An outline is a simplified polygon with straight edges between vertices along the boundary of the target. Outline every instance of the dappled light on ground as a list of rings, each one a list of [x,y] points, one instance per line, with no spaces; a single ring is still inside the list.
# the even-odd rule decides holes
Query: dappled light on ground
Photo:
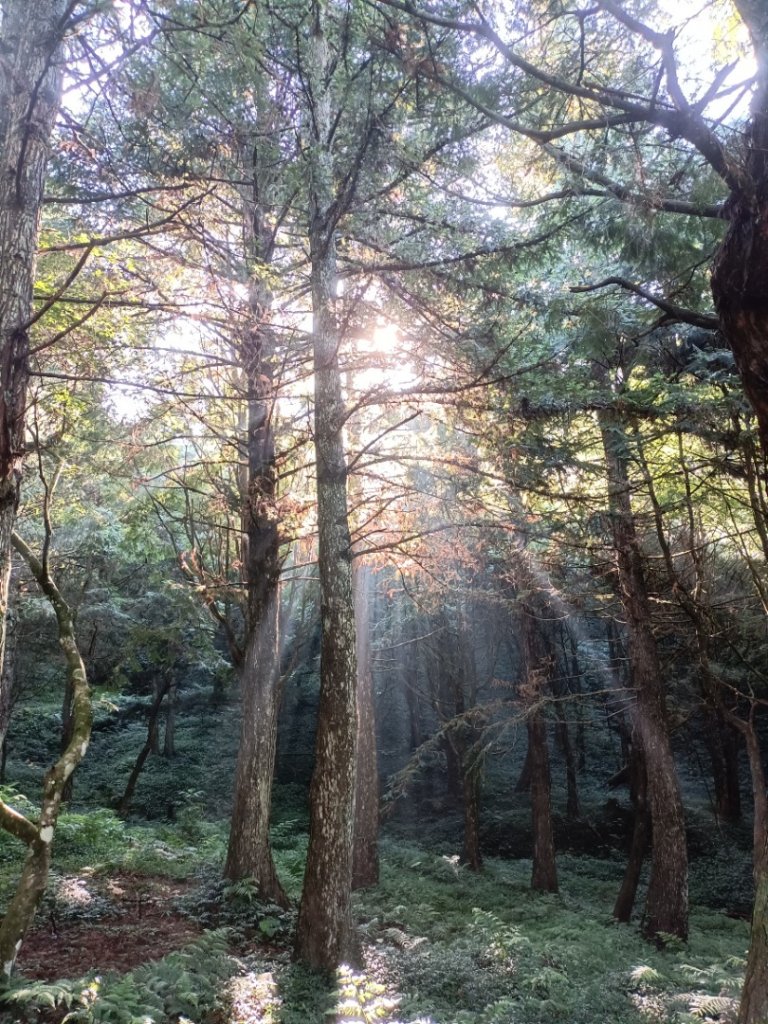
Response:
[[[174,903],[188,888],[187,884],[156,877],[118,875],[107,877],[79,875],[56,878],[51,893],[46,899],[36,927],[23,945],[19,955],[18,968],[26,977],[44,979],[80,976],[91,970],[125,972],[146,962],[160,959],[198,937],[202,930],[198,924],[174,909]]]

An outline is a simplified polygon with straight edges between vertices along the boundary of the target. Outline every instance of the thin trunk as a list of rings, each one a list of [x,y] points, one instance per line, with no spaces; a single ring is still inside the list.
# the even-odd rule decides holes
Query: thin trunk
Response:
[[[646,761],[648,797],[652,827],[652,851],[651,870],[643,924],[643,934],[652,940],[665,933],[686,939],[688,930],[688,871],[684,813],[667,724],[664,690],[656,641],[652,630],[651,609],[646,584],[643,563],[631,505],[626,438],[620,414],[608,407],[598,414],[608,474],[609,502],[619,585],[619,594],[626,617],[631,682],[636,694],[633,722],[640,735]]]
[[[74,711],[73,704],[74,694],[71,680],[67,679],[65,683],[62,705],[61,718],[62,723],[59,752],[65,751],[71,741],[74,724]],[[67,780],[62,795],[62,803],[68,803],[72,800],[74,777],[70,776]]]
[[[336,279],[334,173],[331,146],[335,126],[331,110],[332,57],[325,33],[325,0],[313,0],[306,58],[311,112],[308,146],[310,181],[309,198],[310,214],[309,237],[313,318],[313,344],[315,391],[314,430],[317,488],[318,559],[321,599],[321,675],[314,771],[310,791],[310,834],[305,877],[297,927],[296,954],[312,968],[331,971],[355,954],[351,908],[357,720],[356,689],[357,680],[356,643],[347,498],[347,470],[343,437],[345,414],[339,359],[340,331],[335,317]]]
[[[565,715],[565,711],[561,703],[557,703],[556,708],[557,721],[555,725],[555,739],[564,759],[566,771],[566,813],[569,818],[575,819],[580,816],[576,762],[567,721]]]
[[[116,813],[121,817],[127,816],[140,775],[147,759],[152,752],[158,724],[159,715],[162,703],[169,686],[169,679],[166,675],[163,684],[156,686],[154,699],[150,709],[147,725],[147,736],[144,744],[137,757],[128,779],[123,793],[116,806]]]
[[[50,602],[56,615],[60,644],[66,660],[68,678],[72,680],[74,725],[70,744],[45,776],[40,814],[36,826],[0,801],[0,825],[26,843],[28,849],[16,891],[8,906],[0,928],[0,962],[5,978],[11,974],[24,937],[31,925],[47,883],[51,857],[51,847],[66,782],[86,753],[90,739],[92,719],[89,687],[85,667],[77,646],[72,615],[51,577],[46,564],[35,557],[24,541],[14,534],[12,543],[27,562],[39,585]]]
[[[739,750],[738,735],[725,719],[719,700],[718,705],[707,712],[707,745],[711,760],[714,789],[715,814],[721,820],[728,822],[738,822],[741,818],[741,800],[738,755]]]
[[[159,676],[155,676],[152,681],[153,695],[153,708],[156,704],[159,710],[164,696],[167,691],[167,680]],[[148,736],[150,744],[150,753],[159,756],[161,752],[160,739],[160,730],[155,727]]]
[[[69,3],[65,0],[38,0],[32,17],[28,0],[5,0],[0,28],[0,273],[0,435],[0,665],[4,658],[6,613],[8,608],[11,565],[11,539],[19,497],[24,441],[24,423],[29,367],[29,331],[40,212],[52,131],[60,104],[62,73],[62,40]]]
[[[3,753],[3,760],[0,766],[0,782],[4,781],[5,758],[7,754],[7,734],[17,688],[16,679],[19,627],[18,603],[19,599],[19,583],[18,574],[15,574],[11,582],[10,591],[10,600],[6,615],[6,631],[5,654],[2,664],[0,683],[0,743]]]
[[[174,678],[170,684],[167,691],[165,727],[164,733],[163,754],[165,758],[174,758],[176,753],[175,744],[176,699],[177,690],[177,686]]]
[[[353,583],[355,603],[358,677],[357,732],[357,758],[353,866],[352,882],[354,890],[378,884],[379,872],[378,838],[379,824],[379,780],[377,758],[376,723],[370,641],[370,608],[369,603],[370,573],[365,565],[356,560],[353,567]]]

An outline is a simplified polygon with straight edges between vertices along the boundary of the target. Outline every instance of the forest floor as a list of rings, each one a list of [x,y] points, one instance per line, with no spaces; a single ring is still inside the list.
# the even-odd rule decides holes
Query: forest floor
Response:
[[[86,871],[76,875],[56,876],[52,896],[48,898],[35,928],[25,941],[19,955],[18,968],[28,978],[41,979],[78,977],[92,970],[126,972],[146,962],[157,960],[197,938],[204,931],[199,924],[175,910],[176,902],[190,889],[191,883],[157,876],[144,876],[133,873],[118,873],[109,877]]]
[[[383,839],[380,885],[355,896],[362,960],[355,968],[341,967],[335,978],[319,978],[291,960],[296,911],[262,904],[249,883],[225,884],[220,877],[227,822],[187,823],[183,836],[177,826],[127,824],[101,812],[63,818],[58,863],[35,928],[21,949],[18,978],[0,1009],[1,1024],[57,1024],[66,1018],[86,1024],[172,1024],[182,1019],[201,1024],[330,1024],[351,1019],[382,1024],[586,1024],[722,1024],[734,1018],[748,941],[748,922],[728,915],[744,899],[739,880],[749,875],[749,854],[715,834],[697,833],[701,854],[692,861],[692,911],[689,943],[670,940],[662,950],[644,943],[636,926],[617,926],[610,910],[623,872],[624,856],[560,855],[560,894],[536,894],[530,890],[530,859],[489,856],[482,874],[470,873],[442,840],[428,849],[402,836]],[[274,829],[276,864],[294,902],[299,898],[307,838],[295,822],[287,821]],[[15,846],[0,844],[0,884],[12,886]],[[519,822],[504,823],[504,831],[518,832]]]

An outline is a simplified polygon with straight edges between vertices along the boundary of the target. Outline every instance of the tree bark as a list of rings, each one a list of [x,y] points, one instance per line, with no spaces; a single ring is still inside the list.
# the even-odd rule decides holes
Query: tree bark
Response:
[[[239,341],[238,354],[245,384],[246,412],[245,466],[241,484],[243,564],[247,597],[245,648],[241,661],[242,719],[229,843],[224,874],[230,880],[253,877],[262,898],[286,907],[289,902],[276,873],[269,835],[279,716],[283,685],[280,657],[280,575],[282,567],[274,418],[277,351],[272,319],[273,298],[268,279],[275,245],[268,204],[274,201],[274,178],[281,161],[275,128],[276,110],[266,77],[258,72],[253,88],[258,130],[244,139],[238,161],[244,181],[240,188],[244,255],[248,276],[248,318]],[[267,27],[257,20],[261,46],[265,42]]]
[[[305,877],[297,926],[296,955],[312,968],[331,972],[354,954],[351,907],[357,720],[356,691],[357,680],[356,643],[347,498],[347,470],[343,438],[345,414],[339,359],[340,332],[336,319],[335,193],[331,144],[335,126],[331,109],[332,56],[326,35],[325,0],[313,0],[306,57],[309,100],[311,104],[308,146],[309,176],[309,236],[313,322],[313,355],[315,386],[314,430],[317,488],[318,556],[321,598],[321,678],[314,769],[310,791],[310,835]]]
[[[633,712],[633,726],[640,736],[646,761],[648,799],[652,826],[652,853],[650,877],[642,929],[647,938],[656,939],[667,933],[685,939],[688,931],[688,872],[684,814],[667,724],[664,690],[657,647],[652,628],[651,611],[631,501],[626,438],[620,414],[612,407],[598,413],[608,475],[609,503],[620,598],[626,616],[630,679],[637,698]]]
[[[90,694],[85,667],[77,645],[72,614],[51,577],[46,564],[37,559],[23,540],[14,534],[11,541],[27,562],[41,589],[53,607],[57,621],[60,645],[65,657],[68,679],[72,684],[74,721],[70,743],[45,776],[40,814],[37,826],[0,801],[0,826],[26,843],[28,849],[17,888],[0,926],[0,962],[5,978],[10,976],[25,935],[30,927],[47,882],[51,858],[51,847],[66,783],[86,753],[90,739],[92,720]]]
[[[755,899],[753,907],[749,954],[738,1014],[738,1024],[764,1024],[768,1018],[768,793],[760,746],[753,718],[754,711],[747,722],[731,716],[731,723],[742,732],[746,744],[751,773],[754,804],[753,837],[753,856],[755,887]]]
[[[357,728],[357,757],[353,864],[352,883],[354,890],[378,884],[379,875],[378,837],[379,825],[379,779],[377,757],[376,722],[370,640],[370,608],[369,604],[370,572],[365,565],[356,560],[353,567],[353,584],[355,607],[358,679]]]
[[[174,758],[176,753],[175,744],[176,695],[177,691],[176,680],[172,678],[167,690],[166,711],[164,734],[163,749],[162,753],[165,758]]]
[[[634,812],[633,829],[624,877],[614,906],[613,915],[616,920],[622,923],[630,923],[641,874],[650,839],[650,822],[647,795],[647,782],[645,762],[640,737],[637,733],[633,733],[630,743],[629,756],[629,779],[630,797]]]
[[[526,722],[528,739],[527,763],[529,768],[533,840],[533,861],[531,886],[535,891],[558,892],[558,883],[551,809],[551,781],[546,720],[539,705],[545,683],[550,673],[551,665],[542,647],[542,641],[534,615],[527,605],[521,608],[521,625],[523,660],[525,679],[520,691],[528,707]]]
[[[4,782],[5,758],[7,754],[7,735],[16,694],[16,678],[19,624],[18,606],[19,594],[18,574],[13,575],[9,588],[9,602],[6,612],[6,633],[4,657],[0,671],[3,675],[0,679],[0,746],[3,752],[2,764],[0,764],[0,782]]]
[[[63,66],[62,41],[69,4],[64,0],[38,0],[32,17],[28,0],[6,0],[0,26],[0,226],[0,393],[3,399],[0,403],[0,665],[3,661],[11,563],[11,538],[19,497],[24,441],[24,424],[28,378],[29,329],[41,205],[52,132],[60,102]]]

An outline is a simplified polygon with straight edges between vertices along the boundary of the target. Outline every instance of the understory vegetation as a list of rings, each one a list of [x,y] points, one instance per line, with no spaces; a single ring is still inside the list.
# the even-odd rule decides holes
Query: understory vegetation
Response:
[[[278,872],[294,905],[287,910],[262,900],[252,880],[228,883],[221,878],[230,820],[221,816],[220,780],[234,769],[235,745],[226,743],[236,708],[227,702],[202,716],[196,707],[179,717],[177,757],[157,760],[137,791],[136,812],[128,822],[86,798],[116,788],[137,735],[130,722],[109,733],[110,748],[80,780],[74,805],[62,814],[57,831],[54,871],[17,977],[3,997],[2,1019],[32,1024],[66,1020],[91,1024],[166,1024],[183,1018],[199,1024],[318,1024],[330,1020],[457,1024],[548,1024],[566,1020],[575,1024],[722,1021],[734,1017],[744,973],[752,890],[750,829],[717,824],[704,800],[689,815],[692,914],[687,944],[669,936],[656,947],[642,940],[636,923],[617,925],[610,913],[624,869],[626,826],[619,800],[602,797],[596,785],[583,791],[583,817],[570,823],[556,802],[560,893],[538,894],[530,889],[530,811],[526,796],[503,798],[502,788],[513,790],[511,766],[492,771],[493,805],[482,815],[483,846],[505,855],[486,858],[480,875],[460,863],[461,818],[455,811],[417,824],[405,804],[384,831],[379,885],[356,894],[354,909],[360,957],[331,980],[293,962],[292,947],[306,854],[308,820],[305,789],[295,783],[277,784],[272,844]],[[135,966],[122,971],[101,968],[54,978],[49,966],[64,966],[83,928],[94,934],[104,955],[136,936]],[[0,901],[13,891],[18,860],[14,839],[0,835]],[[17,722],[12,748],[33,780],[36,767],[29,755],[38,738]],[[175,949],[179,934],[158,929],[155,914],[198,931]],[[49,960],[37,965],[34,947],[41,936]],[[201,733],[216,758],[199,757]],[[164,819],[169,792],[175,794],[173,820]],[[3,796],[24,808],[23,797],[6,788]],[[28,962],[43,968],[25,977]],[[186,778],[201,788],[181,788]]]

